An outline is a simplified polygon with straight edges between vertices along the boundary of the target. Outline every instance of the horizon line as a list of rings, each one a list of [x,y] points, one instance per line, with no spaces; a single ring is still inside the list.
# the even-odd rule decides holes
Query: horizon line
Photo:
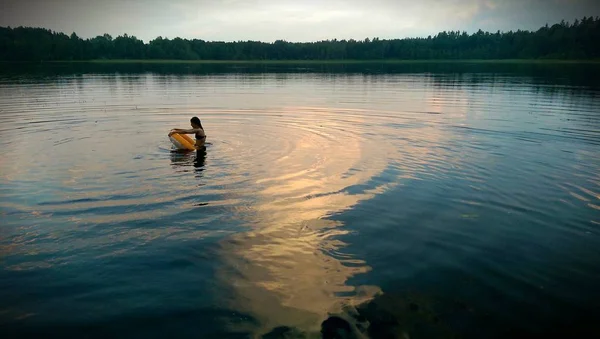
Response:
[[[277,42],[282,42],[294,44],[305,44],[337,41],[338,42],[365,42],[368,40],[371,42],[376,39],[380,41],[409,40],[426,39],[433,38],[442,33],[455,33],[473,35],[479,32],[494,34],[503,34],[512,32],[515,33],[519,32],[530,33],[535,32],[545,27],[549,28],[563,23],[567,25],[575,24],[576,21],[580,22],[585,19],[600,20],[600,16],[584,16],[581,18],[577,18],[572,22],[563,19],[559,22],[551,24],[547,23],[543,26],[541,26],[534,30],[521,29],[513,30],[498,30],[494,32],[490,31],[485,31],[480,28],[470,33],[466,30],[446,30],[424,36],[418,36],[390,38],[381,38],[377,36],[361,38],[362,39],[348,38],[331,38],[319,40],[305,41],[290,41],[283,39],[278,39],[270,41],[252,40],[205,40],[201,38],[183,38],[178,36],[173,38],[159,35],[147,41],[125,32],[115,37],[107,33],[99,34],[92,37],[83,38],[73,31],[69,34],[63,31],[58,31],[43,27],[25,26],[22,25],[13,27],[9,26],[0,26],[0,29],[40,29],[48,31],[54,34],[63,34],[67,36],[74,34],[82,40],[91,40],[98,37],[110,36],[114,40],[115,38],[122,37],[134,38],[146,44],[151,42],[160,38],[166,40],[173,40],[178,39],[190,41],[198,40],[210,43],[231,43],[250,42],[268,44],[273,44]]]

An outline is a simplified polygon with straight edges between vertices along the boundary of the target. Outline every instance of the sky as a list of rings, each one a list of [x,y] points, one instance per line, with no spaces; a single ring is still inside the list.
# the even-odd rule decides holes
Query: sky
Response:
[[[227,41],[250,40],[271,42],[279,39],[289,41],[315,41],[329,39],[344,39],[424,37],[443,31],[458,30],[472,33],[480,29],[493,32],[523,29],[534,30],[546,24],[557,23],[564,19],[571,22],[584,16],[600,16],[600,0],[324,0],[88,0],[0,0],[0,26],[18,26],[41,27],[69,34],[74,32],[84,39],[107,33],[114,37],[127,33],[147,42],[159,36],[170,38],[194,38],[212,41]]]

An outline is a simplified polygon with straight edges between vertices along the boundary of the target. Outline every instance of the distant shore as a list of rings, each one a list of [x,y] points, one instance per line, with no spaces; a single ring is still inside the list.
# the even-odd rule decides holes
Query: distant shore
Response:
[[[573,60],[563,59],[423,59],[411,60],[399,59],[347,60],[185,60],[163,59],[92,59],[94,60],[52,61],[33,62],[29,61],[18,62],[12,61],[0,61],[4,63],[70,63],[117,64],[260,64],[279,65],[294,64],[292,65],[307,64],[318,65],[325,64],[329,65],[334,64],[432,64],[439,63],[450,64],[454,63],[459,64],[471,63],[484,64],[600,64],[600,60],[596,59]]]
[[[435,63],[529,63],[546,63],[550,64],[555,63],[600,63],[600,60],[570,60],[548,59],[497,59],[493,60],[481,59],[442,59],[438,60],[432,59],[419,59],[415,60],[393,59],[351,60],[352,59],[340,60],[247,60],[172,60],[150,59],[105,59],[103,60],[91,60],[86,62],[97,63],[141,63],[174,64],[178,63],[187,64],[268,64],[361,64],[376,64],[380,63],[389,64]]]

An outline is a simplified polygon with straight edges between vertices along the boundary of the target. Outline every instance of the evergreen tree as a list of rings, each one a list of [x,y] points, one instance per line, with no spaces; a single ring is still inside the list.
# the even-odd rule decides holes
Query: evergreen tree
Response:
[[[171,39],[159,37],[147,43],[126,34],[113,39],[110,35],[106,34],[89,39],[81,39],[75,32],[70,35],[41,28],[16,27],[0,27],[0,60],[13,61],[87,60],[94,59],[166,59],[189,60],[345,60],[420,59],[500,59],[523,58],[582,59],[600,58],[600,18],[584,17],[571,23],[563,21],[551,26],[547,24],[536,31],[484,32],[480,30],[470,35],[465,32],[443,31],[432,37],[383,40],[376,37],[362,40],[329,40],[305,43],[296,43],[280,40],[270,43],[251,41],[223,42],[218,41],[212,42],[196,39],[191,40],[178,38]]]

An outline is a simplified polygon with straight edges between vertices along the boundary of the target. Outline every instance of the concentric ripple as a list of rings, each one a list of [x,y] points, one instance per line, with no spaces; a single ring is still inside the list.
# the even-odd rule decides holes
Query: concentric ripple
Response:
[[[152,307],[174,310],[221,307],[248,315],[252,320],[227,320],[232,332],[244,329],[259,335],[279,326],[293,326],[312,332],[326,316],[370,299],[397,278],[417,275],[417,270],[460,265],[466,256],[475,269],[466,273],[486,285],[495,274],[535,284],[569,268],[562,264],[536,266],[537,272],[527,276],[525,266],[508,272],[502,263],[513,255],[538,259],[556,251],[558,239],[573,265],[587,267],[594,256],[593,246],[600,219],[599,93],[595,89],[557,86],[549,91],[529,77],[410,74],[367,75],[353,74],[261,74],[166,75],[146,74],[86,74],[41,78],[0,78],[1,260],[5,303],[0,308],[1,319],[13,324],[25,319],[34,324],[68,321],[88,323],[139,312],[143,318]],[[206,152],[175,153],[166,135],[171,128],[186,127],[192,115],[200,117],[208,135]],[[556,291],[547,292],[568,303],[579,300]],[[504,246],[512,247],[510,254],[485,256]],[[53,296],[59,291],[68,310],[58,307]],[[39,277],[49,274],[52,284],[42,287]],[[17,298],[36,290],[36,301]],[[578,278],[590,278],[587,271]]]

